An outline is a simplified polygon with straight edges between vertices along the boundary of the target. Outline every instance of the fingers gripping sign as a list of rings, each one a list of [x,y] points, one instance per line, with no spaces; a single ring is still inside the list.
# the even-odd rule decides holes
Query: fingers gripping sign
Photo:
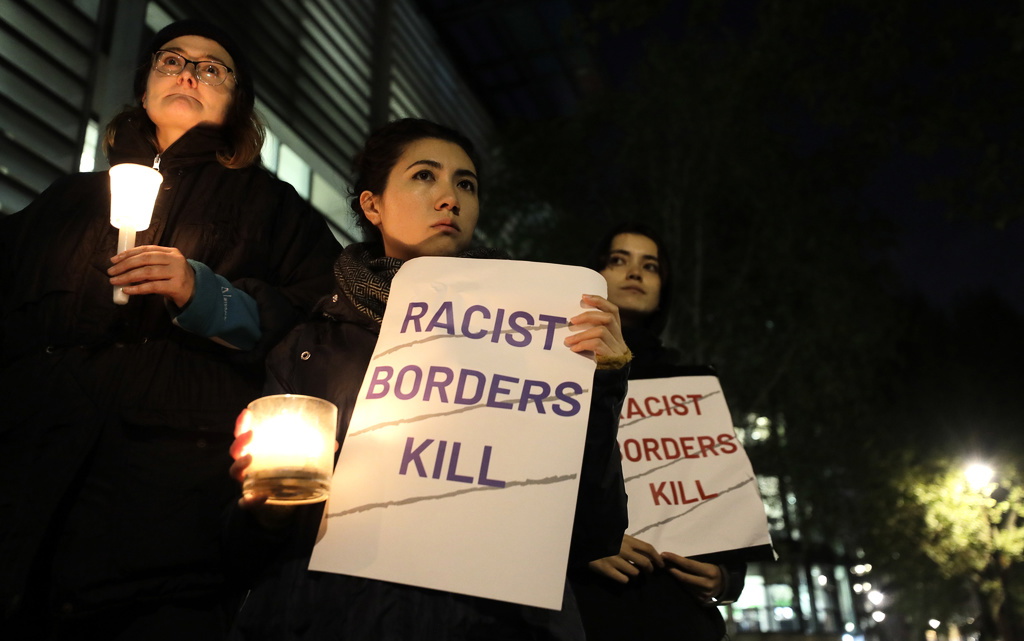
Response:
[[[706,563],[683,557],[673,553],[666,552],[661,555],[667,563],[672,576],[682,583],[684,587],[702,602],[709,603],[721,595],[724,589],[724,578],[721,568],[717,565]]]
[[[574,353],[589,352],[593,353],[599,369],[619,369],[631,360],[632,356],[622,336],[621,323],[618,307],[602,296],[584,294],[582,298],[582,305],[591,308],[569,319],[572,333],[565,339],[565,343]]]
[[[602,574],[620,583],[628,583],[630,579],[639,576],[641,572],[650,574],[657,568],[664,568],[664,561],[656,549],[648,543],[628,535],[624,535],[618,555],[607,557],[590,562],[589,566],[592,571]]]

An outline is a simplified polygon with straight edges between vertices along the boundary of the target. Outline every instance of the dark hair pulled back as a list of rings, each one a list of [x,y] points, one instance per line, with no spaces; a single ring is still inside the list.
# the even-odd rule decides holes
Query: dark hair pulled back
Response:
[[[480,163],[474,146],[468,137],[453,129],[428,120],[416,118],[403,118],[389,123],[373,131],[353,160],[352,172],[353,176],[350,203],[351,212],[366,241],[382,243],[381,232],[366,218],[360,203],[360,195],[367,190],[376,195],[382,194],[386,188],[389,175],[399,158],[410,144],[423,139],[440,139],[457,145],[464,150],[480,174]]]

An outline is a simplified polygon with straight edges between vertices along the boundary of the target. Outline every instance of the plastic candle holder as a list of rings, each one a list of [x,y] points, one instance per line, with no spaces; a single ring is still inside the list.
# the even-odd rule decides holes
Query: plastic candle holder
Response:
[[[149,227],[156,197],[163,178],[158,170],[143,165],[128,163],[112,166],[108,171],[111,191],[111,224],[119,230],[117,254],[134,247],[136,232],[145,230]],[[116,285],[113,292],[113,302],[124,305],[128,302],[128,295],[123,292],[122,287]]]

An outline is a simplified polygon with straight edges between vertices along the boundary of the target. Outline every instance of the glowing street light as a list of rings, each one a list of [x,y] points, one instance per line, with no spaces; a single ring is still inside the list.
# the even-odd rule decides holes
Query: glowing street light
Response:
[[[966,468],[965,473],[967,479],[968,487],[973,491],[979,491],[983,488],[990,482],[994,475],[994,470],[989,466],[982,463],[973,463]]]

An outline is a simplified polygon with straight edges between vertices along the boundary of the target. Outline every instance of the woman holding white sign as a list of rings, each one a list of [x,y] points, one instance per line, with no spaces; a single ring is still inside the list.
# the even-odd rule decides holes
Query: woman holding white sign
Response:
[[[712,564],[657,550],[648,543],[627,534],[622,539],[619,553],[590,563],[588,570],[570,572],[571,582],[578,601],[589,641],[686,639],[696,641],[718,641],[727,633],[717,605],[733,602],[743,589],[746,567],[744,563]],[[662,345],[659,335],[664,326],[671,304],[671,275],[669,257],[659,236],[647,226],[639,223],[624,223],[613,228],[600,242],[591,267],[601,272],[608,283],[608,298],[618,306],[623,323],[623,332],[634,354],[630,379],[661,378],[692,374],[708,374],[710,368],[684,368],[677,364],[678,357]]]
[[[267,393],[296,392],[330,400],[340,408],[342,441],[378,337],[393,277],[406,260],[423,256],[502,257],[498,252],[470,248],[479,213],[479,171],[472,144],[461,133],[425,120],[404,119],[374,131],[356,159],[352,209],[368,241],[348,246],[335,264],[336,290],[321,301],[318,318],[298,327],[272,355],[267,365],[273,384]],[[253,588],[236,624],[235,639],[584,639],[582,625],[569,589],[559,611],[382,581],[307,569],[323,511],[323,505],[288,507],[261,505],[264,496],[243,496],[228,536],[241,559],[268,559],[253,579]],[[592,352],[608,368],[596,373],[570,558],[581,564],[617,550],[625,527],[625,503],[615,433],[625,387],[625,364],[629,358],[615,306],[599,296],[584,296],[583,301],[590,308],[570,320],[584,327],[564,341],[568,350]],[[237,459],[231,473],[241,481],[253,457],[243,451],[250,438],[242,419],[233,452]],[[459,556],[459,548],[436,550],[439,555]],[[507,579],[500,575],[486,578],[498,582]],[[509,567],[511,577],[519,568]]]

